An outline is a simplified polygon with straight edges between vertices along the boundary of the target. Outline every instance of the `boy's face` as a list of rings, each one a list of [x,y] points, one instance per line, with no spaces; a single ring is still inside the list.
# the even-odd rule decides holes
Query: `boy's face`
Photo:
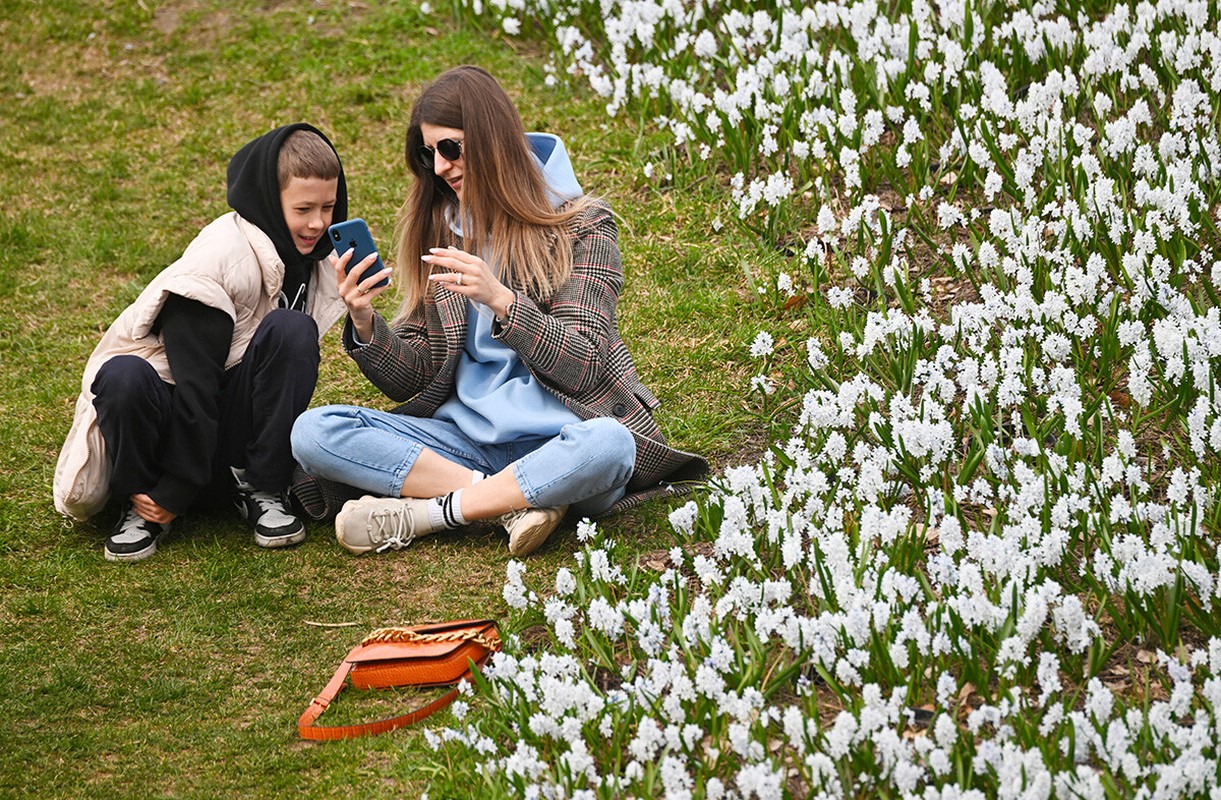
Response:
[[[306,255],[312,252],[331,223],[337,196],[338,179],[308,178],[292,177],[280,193],[282,211],[288,229],[299,252]]]

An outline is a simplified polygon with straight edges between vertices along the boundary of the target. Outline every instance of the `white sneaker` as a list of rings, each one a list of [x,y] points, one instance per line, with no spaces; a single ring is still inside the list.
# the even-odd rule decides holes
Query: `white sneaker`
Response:
[[[497,521],[504,526],[509,535],[509,553],[515,557],[528,555],[540,547],[558,526],[568,509],[566,505],[554,508],[528,508],[510,512],[499,517]]]
[[[245,480],[245,470],[231,467],[235,480],[235,487],[233,501],[240,515],[252,524],[256,545],[267,548],[285,547],[300,543],[306,536],[305,524],[291,513],[283,495],[273,492],[259,490]]]
[[[370,551],[383,552],[388,549],[398,550],[408,546],[418,537],[440,529],[428,523],[427,500],[411,498],[392,498],[367,495],[359,499],[347,501],[336,517],[335,522],[336,538],[340,544],[355,554],[362,554]]]

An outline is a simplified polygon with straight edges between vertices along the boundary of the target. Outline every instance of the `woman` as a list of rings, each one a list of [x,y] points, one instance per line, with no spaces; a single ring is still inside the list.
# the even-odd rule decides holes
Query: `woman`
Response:
[[[293,453],[309,475],[371,493],[347,502],[336,517],[336,538],[353,553],[402,548],[419,535],[497,517],[509,534],[509,552],[520,557],[542,545],[569,508],[586,517],[624,508],[656,493],[680,491],[708,473],[705,459],[668,447],[651,413],[659,402],[640,381],[617,329],[615,308],[623,277],[613,218],[606,204],[583,197],[560,139],[526,132],[512,101],[489,73],[466,65],[444,73],[429,85],[414,105],[406,137],[406,161],[415,178],[400,214],[396,275],[404,296],[395,320],[389,324],[371,306],[389,269],[360,280],[374,256],[347,272],[349,254],[341,254],[334,265],[339,288],[349,313],[343,335],[346,350],[380,391],[401,404],[391,413],[343,405],[307,411],[293,428]]]

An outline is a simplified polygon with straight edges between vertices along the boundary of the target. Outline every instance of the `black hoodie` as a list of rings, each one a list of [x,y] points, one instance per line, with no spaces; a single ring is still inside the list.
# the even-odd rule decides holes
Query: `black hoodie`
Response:
[[[201,490],[212,481],[220,414],[220,397],[226,381],[225,368],[235,325],[226,313],[195,300],[172,294],[165,302],[155,328],[162,338],[175,382],[172,414],[163,449],[162,475],[148,493],[156,503],[177,514],[184,514]],[[271,131],[244,145],[229,162],[227,202],[239,215],[257,226],[270,238],[286,267],[280,305],[305,310],[310,276],[315,262],[326,257],[333,250],[328,236],[323,235],[312,253],[299,254],[286,224],[281,206],[278,173],[279,150],[287,136],[297,130],[312,130],[330,144],[325,135],[309,124],[295,123]],[[332,223],[347,219],[346,182],[341,168]]]

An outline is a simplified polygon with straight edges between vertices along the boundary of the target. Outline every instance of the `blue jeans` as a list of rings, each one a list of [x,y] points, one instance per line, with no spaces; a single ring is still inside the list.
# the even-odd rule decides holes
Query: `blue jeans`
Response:
[[[464,467],[491,475],[510,467],[525,498],[532,507],[543,508],[571,505],[578,514],[594,516],[607,510],[623,496],[633,471],[636,449],[633,433],[613,418],[596,418],[564,426],[556,437],[521,440],[505,444],[487,445],[469,439],[457,426],[449,422],[351,406],[332,405],[308,410],[296,420],[290,435],[294,457],[309,474],[349,485],[376,495],[399,497],[406,478],[424,448]]]

